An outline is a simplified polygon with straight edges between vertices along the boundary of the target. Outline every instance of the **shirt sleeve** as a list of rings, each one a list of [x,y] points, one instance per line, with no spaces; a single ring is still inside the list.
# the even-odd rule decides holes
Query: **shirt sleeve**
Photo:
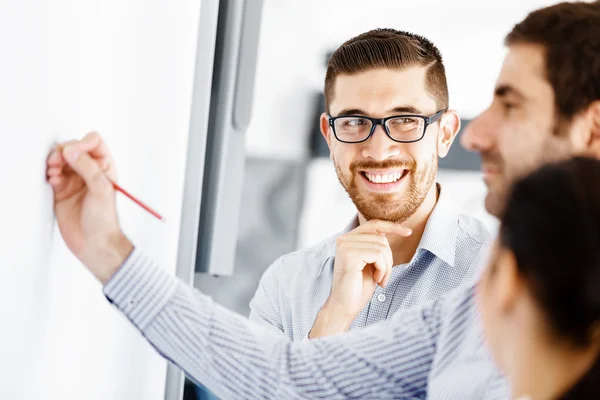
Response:
[[[279,277],[278,272],[283,261],[280,257],[266,270],[261,279],[254,296],[249,303],[250,311],[249,320],[277,333],[285,333],[283,328],[282,317],[280,309],[279,294]]]
[[[406,398],[421,397],[426,394],[427,379],[434,358],[443,312],[448,302],[443,296],[424,308],[396,314],[393,319],[347,333],[308,341],[291,342],[286,338],[219,306],[208,297],[180,281],[147,258],[142,252],[135,250],[104,288],[105,295],[141,332],[159,353],[182,369],[189,377],[223,398],[259,399],[270,398],[302,399],[311,398],[341,399],[346,398]]]

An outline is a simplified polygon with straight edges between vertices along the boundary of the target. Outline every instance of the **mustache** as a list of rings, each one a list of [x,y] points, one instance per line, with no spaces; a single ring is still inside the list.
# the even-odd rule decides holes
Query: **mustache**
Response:
[[[482,164],[494,165],[499,167],[503,165],[503,160],[499,153],[485,152],[481,152],[480,155]]]
[[[387,160],[379,162],[374,160],[361,160],[352,162],[349,169],[352,173],[356,173],[358,170],[371,169],[387,169],[398,168],[405,169],[411,171],[416,170],[416,162],[413,160]]]

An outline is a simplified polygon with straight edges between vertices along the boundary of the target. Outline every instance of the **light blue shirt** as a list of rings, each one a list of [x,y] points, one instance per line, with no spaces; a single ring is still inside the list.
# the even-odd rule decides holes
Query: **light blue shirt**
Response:
[[[351,325],[351,329],[363,327],[392,317],[396,312],[421,305],[450,291],[465,282],[472,282],[484,260],[492,238],[490,233],[478,219],[459,213],[448,194],[438,185],[440,192],[437,203],[428,220],[416,252],[409,263],[395,266],[386,289],[378,286],[369,302]],[[264,274],[254,297],[250,303],[250,319],[285,335],[292,340],[305,339],[312,328],[317,315],[329,296],[333,279],[336,240],[339,235],[335,235],[314,246],[285,255],[276,260]],[[341,234],[345,234],[359,226],[356,216]]]

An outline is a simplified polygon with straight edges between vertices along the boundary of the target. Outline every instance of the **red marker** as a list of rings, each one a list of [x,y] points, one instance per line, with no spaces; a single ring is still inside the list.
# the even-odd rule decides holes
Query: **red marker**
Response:
[[[120,192],[137,204],[151,214],[161,221],[166,220],[162,216],[145,204],[136,198],[121,187],[115,182],[107,176],[106,176],[109,181],[112,185],[114,189]],[[58,143],[57,147],[62,153],[64,146]]]
[[[164,221],[164,218],[159,214],[155,211],[130,194],[116,183],[109,178],[108,178],[111,183],[112,184],[114,189],[122,193],[137,204],[157,218],[162,221]]]

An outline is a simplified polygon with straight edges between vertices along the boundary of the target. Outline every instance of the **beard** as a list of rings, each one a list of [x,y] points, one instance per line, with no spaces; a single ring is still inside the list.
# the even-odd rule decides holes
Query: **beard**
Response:
[[[489,151],[480,151],[481,160],[483,165],[492,166],[498,169],[499,173],[493,183],[487,184],[487,194],[485,200],[485,209],[492,215],[498,218],[502,218],[514,183],[529,174],[546,164],[561,161],[569,158],[575,153],[571,143],[567,140],[571,126],[569,121],[557,120],[547,133],[542,142],[530,144],[516,148],[507,149],[501,154],[499,150]],[[521,136],[528,136],[525,132]]]
[[[391,160],[381,162],[371,161],[356,161],[351,164],[348,172],[344,172],[338,164],[333,159],[338,179],[344,188],[360,214],[367,220],[375,219],[402,223],[415,213],[421,205],[435,180],[438,167],[438,156],[436,152],[428,163],[419,168],[414,160],[407,161]],[[408,187],[405,193],[374,193],[359,189],[357,180],[364,178],[359,171],[367,169],[389,169],[392,168],[401,168],[407,170],[408,174],[403,179],[409,179]]]

